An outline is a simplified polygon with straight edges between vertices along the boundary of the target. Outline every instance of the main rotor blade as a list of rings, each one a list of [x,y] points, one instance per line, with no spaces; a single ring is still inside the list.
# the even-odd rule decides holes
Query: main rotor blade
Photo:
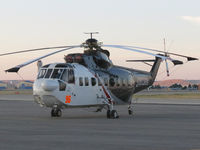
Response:
[[[165,53],[165,52],[160,50],[148,48],[139,47],[135,46],[129,46],[121,45],[117,45],[115,46],[120,46],[133,48],[146,50],[151,51],[162,53],[166,54]],[[200,59],[188,56],[178,54],[174,53],[167,52],[167,54],[168,54],[181,57],[187,58],[188,61],[198,60]]]
[[[42,59],[55,54],[61,52],[75,48],[82,46],[80,45],[76,45],[78,46],[73,46],[63,49],[53,52],[43,56],[37,58],[29,61],[16,66],[5,71],[8,72],[18,72],[19,70],[19,69],[32,63]]]
[[[147,59],[149,60],[126,60],[126,62],[154,62],[156,60],[152,59]]]
[[[41,48],[31,49],[19,51],[12,52],[0,54],[0,56],[10,55],[19,53],[23,53],[36,51],[40,51],[50,49],[55,49],[62,48],[73,47],[71,46],[60,46],[56,47],[49,47]]]
[[[134,49],[129,47],[118,45],[102,45],[105,47],[110,47],[123,49],[133,51],[135,52],[142,53],[153,56],[161,58],[163,60],[167,59],[168,57],[163,56],[161,55],[148,52],[142,50]]]
[[[120,45],[102,45],[105,47],[110,47],[123,49],[132,51],[140,53],[142,53],[157,57],[161,58],[163,60],[171,60],[169,61],[173,62],[174,65],[178,65],[183,64],[183,62],[178,60],[175,60],[167,56],[165,56],[161,54],[156,54],[148,52],[141,50],[131,48],[127,47],[124,47]]]

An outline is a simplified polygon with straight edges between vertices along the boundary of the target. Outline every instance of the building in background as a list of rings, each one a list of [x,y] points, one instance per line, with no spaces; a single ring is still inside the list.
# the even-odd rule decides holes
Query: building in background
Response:
[[[7,89],[7,84],[1,81],[0,82],[0,90],[4,90]]]
[[[33,82],[31,81],[20,81],[17,85],[17,89],[32,89],[33,87]]]
[[[200,84],[198,84],[198,90],[200,90]]]

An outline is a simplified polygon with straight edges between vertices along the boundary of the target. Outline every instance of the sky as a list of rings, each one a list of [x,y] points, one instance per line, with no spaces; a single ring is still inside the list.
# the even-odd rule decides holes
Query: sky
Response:
[[[0,0],[0,53],[3,53],[28,49],[53,46],[72,45],[77,45],[82,43],[89,37],[84,32],[98,31],[100,33],[94,37],[105,44],[131,45],[158,49],[163,50],[163,38],[165,38],[167,51],[200,58],[200,13],[199,8],[200,4],[200,0],[169,0],[165,1],[161,0],[86,0],[83,1],[79,0],[19,0],[15,1],[11,0]],[[3,71],[22,63],[46,54],[54,50],[47,50],[49,51],[35,52],[6,56],[0,56],[0,80],[20,79],[33,80],[37,77],[37,65],[34,63],[21,69],[18,74],[14,73],[6,73]],[[164,62],[161,66],[156,80],[179,79],[200,79],[200,61],[188,62],[184,59],[178,58],[186,63],[180,66],[174,66],[169,61],[170,73],[170,77],[166,76]],[[149,71],[150,67],[141,63],[128,63],[124,61],[127,59],[145,59],[153,57],[144,54],[140,54],[123,50],[109,49],[113,63],[119,65]],[[64,62],[63,57],[69,53],[82,52],[84,50],[80,48],[74,50],[63,52],[49,57],[42,60],[44,64],[59,62]],[[176,59],[177,57],[170,56]]]

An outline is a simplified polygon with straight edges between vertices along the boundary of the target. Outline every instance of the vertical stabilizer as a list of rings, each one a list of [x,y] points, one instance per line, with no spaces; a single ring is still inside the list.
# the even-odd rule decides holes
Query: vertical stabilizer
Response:
[[[156,59],[154,63],[150,72],[152,77],[152,82],[154,82],[158,72],[160,65],[162,61],[162,59],[158,57],[156,57]]]

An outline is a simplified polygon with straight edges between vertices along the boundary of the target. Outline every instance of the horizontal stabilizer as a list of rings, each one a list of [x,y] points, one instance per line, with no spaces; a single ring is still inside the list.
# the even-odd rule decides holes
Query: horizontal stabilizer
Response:
[[[179,65],[183,64],[183,62],[178,60],[172,60],[173,64],[175,65]]]

